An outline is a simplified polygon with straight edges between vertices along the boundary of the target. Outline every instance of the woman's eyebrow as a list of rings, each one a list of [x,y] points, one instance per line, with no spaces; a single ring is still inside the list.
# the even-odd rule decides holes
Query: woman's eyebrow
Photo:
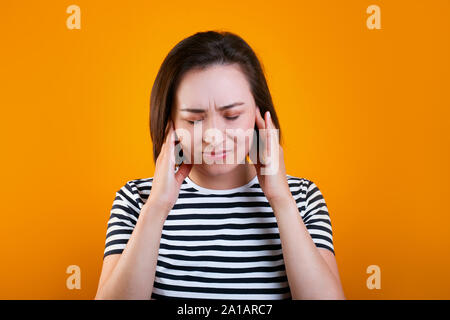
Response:
[[[232,108],[233,107],[238,106],[244,104],[244,102],[236,102],[231,104],[219,107],[218,110],[221,111]],[[207,110],[203,109],[195,108],[184,108],[179,111],[185,111],[195,113],[203,113]]]

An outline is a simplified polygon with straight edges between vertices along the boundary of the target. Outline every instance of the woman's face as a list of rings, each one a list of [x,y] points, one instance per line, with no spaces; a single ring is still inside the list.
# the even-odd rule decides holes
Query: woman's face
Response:
[[[185,157],[199,169],[210,175],[217,175],[226,173],[234,169],[237,165],[245,163],[245,159],[253,140],[256,106],[247,81],[238,64],[231,64],[227,65],[214,65],[202,70],[194,69],[187,72],[182,79],[175,95],[175,102],[171,117]],[[225,157],[219,157],[220,151],[226,151]]]

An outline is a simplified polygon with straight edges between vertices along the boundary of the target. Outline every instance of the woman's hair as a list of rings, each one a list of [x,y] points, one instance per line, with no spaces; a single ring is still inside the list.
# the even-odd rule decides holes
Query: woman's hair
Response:
[[[222,31],[207,31],[205,32],[198,32],[181,41],[168,53],[159,70],[152,88],[150,100],[150,130],[153,147],[153,157],[155,163],[159,154],[166,135],[165,129],[173,107],[177,88],[184,74],[191,69],[196,68],[203,69],[216,64],[225,65],[235,63],[239,64],[250,86],[250,89],[256,104],[259,108],[262,116],[269,110],[275,127],[279,130],[279,136],[281,144],[281,130],[264,73],[263,67],[252,48],[239,36],[230,32]]]

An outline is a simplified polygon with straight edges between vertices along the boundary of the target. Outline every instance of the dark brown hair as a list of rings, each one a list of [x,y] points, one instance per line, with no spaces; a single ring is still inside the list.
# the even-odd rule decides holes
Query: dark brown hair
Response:
[[[171,113],[177,88],[184,74],[191,69],[196,68],[203,69],[215,64],[227,64],[238,63],[249,83],[252,95],[263,117],[266,111],[270,111],[273,122],[278,130],[281,144],[281,130],[264,73],[264,69],[252,48],[239,36],[230,32],[222,31],[207,31],[196,33],[181,41],[168,53],[159,70],[152,88],[150,100],[150,130],[153,146],[153,156],[155,163],[159,154],[166,135],[165,129]]]

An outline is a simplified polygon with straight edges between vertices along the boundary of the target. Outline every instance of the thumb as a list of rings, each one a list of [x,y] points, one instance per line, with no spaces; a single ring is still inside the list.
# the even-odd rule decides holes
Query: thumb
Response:
[[[189,164],[183,163],[179,166],[178,170],[175,174],[175,178],[178,184],[180,187],[183,181],[188,175],[192,168],[193,164]]]

